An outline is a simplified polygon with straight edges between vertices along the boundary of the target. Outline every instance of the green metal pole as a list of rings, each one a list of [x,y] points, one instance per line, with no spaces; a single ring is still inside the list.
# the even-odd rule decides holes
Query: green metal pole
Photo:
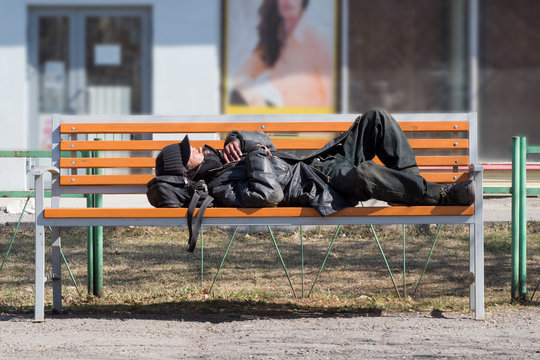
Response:
[[[302,299],[304,296],[304,253],[303,234],[303,228],[301,224],[300,226],[300,230],[301,250],[301,280],[302,284],[301,288],[302,294]]]
[[[519,278],[520,300],[523,301],[526,299],[526,278],[527,256],[527,232],[526,225],[527,227],[526,208],[526,158],[527,152],[526,145],[527,141],[526,137],[521,137],[520,146],[520,202],[519,219],[520,217],[519,228]]]
[[[514,136],[512,139],[513,148],[512,155],[512,234],[511,257],[511,299],[517,301],[519,297],[519,231],[520,228],[519,223],[519,208],[520,197],[519,193],[520,181],[519,176],[520,178],[520,137]]]
[[[390,277],[397,294],[398,298],[402,299],[401,298],[401,296],[396,284],[395,280],[383,250],[377,235],[376,234],[375,230],[372,224],[370,224],[371,231],[374,236],[376,243],[384,261],[388,272],[389,272]],[[364,207],[364,203],[362,201],[360,206]]]
[[[534,298],[535,294],[538,289],[538,288],[540,285],[540,279],[537,283],[532,295],[529,301],[532,302]]]
[[[371,231],[374,236],[376,243],[381,254],[384,262],[388,271],[393,285],[397,295],[400,300],[401,296],[396,283],[395,279],[393,275],[386,257],[374,228],[373,225],[370,225]]]
[[[279,259],[284,270],[289,283],[291,288],[292,292],[294,298],[297,298],[291,279],[286,266],[283,259],[276,241],[272,230],[270,226],[268,225],[267,227],[271,236],[272,239]]]
[[[201,226],[200,231],[200,237],[201,257],[201,289],[205,288],[204,287],[204,243],[203,230],[203,226]]]
[[[11,250],[13,244],[20,225],[28,203],[31,197],[27,197],[27,198],[21,213],[12,238],[7,251],[1,265],[0,266],[0,273],[3,268],[9,254]]]
[[[313,289],[317,281],[319,276],[323,270],[325,265],[333,246],[334,242],[338,235],[342,225],[338,225],[329,246],[322,264],[313,282],[307,297],[310,297]]]
[[[403,284],[404,298],[408,297],[407,296],[406,277],[406,248],[405,229],[405,224],[402,225],[403,249]]]
[[[94,227],[89,225],[87,228],[87,284],[88,294],[94,294],[94,237],[93,233]],[[94,194],[85,194],[88,209],[94,207]],[[86,171],[87,175],[93,174],[93,169],[88,168]],[[83,155],[86,157],[91,157],[91,152],[87,152]]]
[[[98,296],[98,297],[102,296],[103,290],[103,226],[95,226],[93,231],[94,239],[94,295]],[[103,194],[94,194],[94,207],[99,208],[103,206]],[[97,168],[93,170],[95,175],[103,175],[103,169]],[[94,157],[102,157],[102,151],[94,151]],[[102,139],[93,139],[97,141]]]
[[[214,285],[219,275],[220,271],[223,266],[225,260],[231,245],[239,228],[237,225],[231,237],[227,247],[223,256],[220,264],[217,271],[212,283],[209,289],[209,293],[211,293]]]
[[[440,232],[442,228],[443,224],[439,224],[439,226],[433,243],[429,253],[424,267],[418,282],[413,293],[412,298],[414,298],[417,291],[422,281],[423,277],[426,272],[429,262],[434,250],[435,245],[438,239]]]
[[[72,272],[65,256],[62,250],[60,248],[60,253],[62,257],[66,267],[74,284],[74,285],[79,296],[81,296],[81,294],[78,287],[78,284]]]

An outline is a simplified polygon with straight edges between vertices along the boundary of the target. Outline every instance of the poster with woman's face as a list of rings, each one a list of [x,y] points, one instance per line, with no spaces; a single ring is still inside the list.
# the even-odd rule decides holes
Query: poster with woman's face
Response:
[[[226,0],[225,5],[224,72],[224,112],[229,114],[282,113],[294,114],[319,113],[335,113],[336,65],[336,25],[337,4],[335,0]]]

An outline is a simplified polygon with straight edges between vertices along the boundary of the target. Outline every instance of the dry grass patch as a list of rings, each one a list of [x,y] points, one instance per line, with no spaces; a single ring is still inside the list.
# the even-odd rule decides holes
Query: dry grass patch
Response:
[[[412,298],[438,228],[433,225],[427,230],[407,225],[405,241],[406,269],[403,277],[403,239],[401,226],[382,226],[375,229],[393,274],[396,286],[392,282],[369,227],[345,226],[341,228],[325,266],[312,293],[308,296],[336,227],[316,227],[303,232],[304,254],[304,279],[302,283],[301,241],[298,229],[275,230],[274,234],[298,297],[294,298],[268,231],[259,228],[237,233],[212,293],[208,293],[233,229],[204,228],[204,282],[201,288],[201,255],[199,246],[193,255],[185,251],[187,234],[183,228],[151,227],[104,228],[104,295],[99,298],[86,295],[86,233],[84,229],[61,230],[63,251],[78,284],[76,288],[63,265],[64,305],[69,312],[231,312],[258,313],[319,312],[369,312],[418,310],[467,311],[470,284],[468,230],[465,226],[445,225],[439,237],[422,283]],[[19,231],[0,276],[0,312],[31,311],[33,306],[34,254],[33,230]],[[508,305],[510,290],[510,227],[506,225],[486,227],[485,243],[486,303],[490,307]],[[540,277],[540,225],[532,222],[529,226],[529,283],[532,288]],[[0,253],[3,257],[11,240],[13,228],[5,227],[0,230]],[[52,300],[51,288],[47,286],[46,300]],[[539,293],[533,305],[538,305]]]

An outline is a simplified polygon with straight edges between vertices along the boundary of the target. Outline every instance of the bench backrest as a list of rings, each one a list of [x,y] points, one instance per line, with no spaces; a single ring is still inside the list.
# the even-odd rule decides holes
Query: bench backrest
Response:
[[[232,130],[262,130],[269,134],[278,149],[283,150],[299,150],[305,153],[320,148],[336,134],[347,130],[357,115],[341,114],[337,115],[270,115],[248,116],[243,115],[189,116],[53,116],[53,131],[52,164],[61,170],[61,175],[53,177],[52,186],[53,196],[65,193],[146,193],[146,184],[153,176],[156,154],[166,145],[181,141],[185,133],[189,134],[193,146],[209,145],[221,150],[226,134]],[[417,155],[417,161],[426,180],[442,183],[468,180],[468,165],[477,162],[476,113],[453,113],[448,114],[400,114],[394,115],[405,133]]]

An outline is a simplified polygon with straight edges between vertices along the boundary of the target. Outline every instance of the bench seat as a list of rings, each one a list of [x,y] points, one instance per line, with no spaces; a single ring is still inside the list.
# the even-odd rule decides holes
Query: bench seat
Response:
[[[46,281],[53,280],[53,310],[62,311],[62,296],[59,228],[74,226],[186,226],[186,208],[139,208],[66,208],[60,206],[60,196],[67,194],[88,194],[92,196],[101,196],[109,194],[145,194],[147,182],[152,179],[157,152],[166,145],[179,142],[185,134],[189,134],[193,147],[208,144],[217,149],[223,149],[225,136],[231,130],[260,130],[266,132],[279,150],[296,151],[301,155],[320,148],[338,133],[347,130],[358,115],[349,114],[331,115],[253,115],[173,116],[73,116],[53,115],[52,140],[52,166],[34,170],[36,194],[36,272],[35,321],[44,321],[44,289]],[[414,151],[421,174],[426,180],[439,183],[453,183],[475,179],[477,198],[472,206],[360,206],[347,208],[324,218],[313,208],[293,207],[258,208],[207,208],[202,225],[300,225],[393,224],[465,224],[470,226],[470,270],[474,277],[470,292],[470,306],[478,319],[484,318],[483,220],[482,181],[483,171],[478,162],[476,113],[442,113],[438,114],[398,114],[394,115]],[[52,228],[52,275],[45,276],[45,226]],[[52,173],[51,188],[51,208],[44,207],[44,175],[48,171]]]
[[[228,218],[234,221],[235,218],[246,218],[256,224],[258,218],[275,218],[290,217],[311,218],[316,218],[323,222],[325,218],[346,217],[360,217],[415,216],[469,216],[474,215],[474,206],[392,206],[390,207],[348,207],[326,217],[321,217],[315,209],[307,207],[285,207],[263,208],[208,208],[205,213],[205,219],[218,218]],[[44,210],[44,223],[47,219],[110,218],[171,218],[185,224],[187,209],[183,208],[69,208],[58,209],[50,208]],[[368,221],[376,221],[372,219]]]

